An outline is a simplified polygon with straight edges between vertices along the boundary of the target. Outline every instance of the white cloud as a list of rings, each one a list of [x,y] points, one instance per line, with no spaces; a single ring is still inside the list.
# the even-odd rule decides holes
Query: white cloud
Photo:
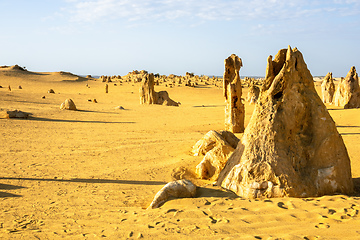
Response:
[[[310,0],[207,0],[65,0],[69,6],[64,9],[70,20],[74,22],[94,22],[99,20],[116,19],[124,19],[128,21],[162,21],[180,19],[184,19],[196,21],[223,20],[233,20],[240,19],[244,20],[261,19],[281,20],[282,19],[308,17],[316,14],[330,12],[342,14],[347,12],[358,13],[359,9],[358,0],[333,0],[332,2],[323,0],[318,1]]]

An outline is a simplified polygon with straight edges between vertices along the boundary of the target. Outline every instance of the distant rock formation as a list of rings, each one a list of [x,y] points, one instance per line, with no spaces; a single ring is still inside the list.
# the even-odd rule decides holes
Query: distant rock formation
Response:
[[[280,50],[273,60],[269,55],[266,73],[266,78],[252,116],[243,136],[234,152],[228,160],[218,179],[217,184],[236,193],[237,195],[248,198],[269,197],[312,197],[338,193],[343,194],[349,194],[353,192],[353,186],[349,156],[341,136],[338,132],[335,124],[325,106],[316,92],[312,76],[305,63],[302,54],[297,49],[288,48]]]
[[[334,100],[334,104],[337,106],[344,107],[345,109],[352,108],[359,108],[360,106],[360,89],[359,84],[358,75],[354,66],[352,66],[345,79],[342,79],[340,83],[338,85],[335,93]]]
[[[16,64],[17,65],[9,66],[1,66],[0,68],[7,68],[11,70],[14,70],[27,71],[25,67],[20,67],[20,66]]]
[[[211,179],[216,181],[219,174],[225,165],[229,157],[233,152],[238,144],[239,140],[234,134],[228,131],[221,131],[219,132],[211,130],[193,146],[192,153],[196,156],[201,155],[205,155],[203,159],[196,167],[196,174],[202,179]]]
[[[223,91],[226,103],[225,110],[225,130],[235,133],[239,133],[244,132],[244,126],[245,110],[244,105],[241,100],[242,94],[242,89],[239,71],[242,66],[242,61],[239,57],[234,54],[224,60],[225,68],[223,80]]]
[[[183,180],[179,180],[167,183],[155,196],[149,207],[146,209],[152,209],[160,207],[160,206],[172,197],[179,198],[193,197],[195,196],[197,187],[189,180],[181,179]]]
[[[260,92],[260,88],[254,84],[252,82],[249,87],[247,99],[246,100],[251,104],[255,104],[259,97]]]
[[[333,101],[333,97],[335,92],[335,85],[332,76],[332,72],[329,72],[325,77],[322,82],[321,86],[322,94],[322,99],[323,103],[330,103],[330,105]]]
[[[72,99],[67,99],[61,104],[60,109],[63,110],[77,110],[76,106]]]
[[[151,72],[151,74],[144,74],[141,83],[140,90],[139,88],[140,96],[140,104],[155,104],[171,106],[179,106],[179,103],[176,102],[171,99],[170,98],[167,91],[165,91],[155,92],[154,87],[154,76]]]

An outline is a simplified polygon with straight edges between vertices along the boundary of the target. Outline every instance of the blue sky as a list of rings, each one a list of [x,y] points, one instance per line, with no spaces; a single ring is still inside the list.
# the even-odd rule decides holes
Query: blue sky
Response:
[[[0,0],[0,19],[2,24],[0,30],[0,65],[11,65],[18,64],[32,71],[67,71],[79,74],[106,75],[124,75],[133,70],[147,70],[155,73],[184,75],[186,71],[201,75],[222,75],[224,70],[224,59],[234,53],[241,57],[244,65],[240,72],[242,76],[252,75],[263,76],[265,72],[267,56],[276,54],[278,50],[288,46],[297,47],[303,54],[309,69],[314,76],[323,75],[332,70],[334,76],[345,76],[352,65],[360,69],[360,0],[221,0],[41,0]]]

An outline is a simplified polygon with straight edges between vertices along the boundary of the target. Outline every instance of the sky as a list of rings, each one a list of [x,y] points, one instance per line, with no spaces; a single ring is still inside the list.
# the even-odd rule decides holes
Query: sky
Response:
[[[64,71],[82,75],[125,75],[132,70],[146,70],[154,73],[184,75],[187,71],[197,75],[222,76],[224,71],[224,59],[234,53],[242,59],[243,65],[240,71],[240,76],[265,76],[268,55],[275,56],[280,49],[290,46],[298,48],[302,53],[309,69],[313,76],[323,76],[330,72],[336,77],[345,76],[352,66],[360,68],[360,0],[199,0],[12,0],[0,0],[0,65],[20,65],[31,71],[42,72]]]

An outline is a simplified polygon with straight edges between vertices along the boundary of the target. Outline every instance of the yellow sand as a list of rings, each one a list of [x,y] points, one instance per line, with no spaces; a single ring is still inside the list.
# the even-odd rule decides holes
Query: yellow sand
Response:
[[[0,69],[0,109],[18,109],[32,114],[31,119],[0,119],[1,136],[0,143],[1,172],[0,177],[0,239],[139,239],[360,239],[360,193],[349,196],[340,195],[315,198],[281,198],[257,200],[244,199],[207,184],[204,180],[195,182],[202,187],[198,189],[197,198],[177,199],[169,201],[158,209],[145,210],[157,191],[171,179],[173,168],[182,167],[193,170],[202,158],[191,156],[190,151],[195,142],[210,130],[222,130],[224,126],[224,101],[221,88],[203,85],[197,88],[156,86],[155,91],[167,90],[171,98],[182,103],[181,107],[170,107],[153,105],[145,106],[139,104],[138,85],[133,83],[109,84],[109,93],[105,94],[105,83],[93,80],[77,81],[78,77],[68,74],[23,72],[18,70]],[[327,105],[332,116],[346,144],[352,164],[352,173],[358,189],[360,177],[360,109],[347,110]],[[60,110],[59,106],[67,98],[73,99],[79,111]],[[254,107],[246,103],[246,125]],[[51,87],[56,94],[46,93]],[[125,110],[113,109],[121,105]],[[87,101],[95,98],[98,103]],[[7,88],[9,84],[12,89],[11,93]]]

